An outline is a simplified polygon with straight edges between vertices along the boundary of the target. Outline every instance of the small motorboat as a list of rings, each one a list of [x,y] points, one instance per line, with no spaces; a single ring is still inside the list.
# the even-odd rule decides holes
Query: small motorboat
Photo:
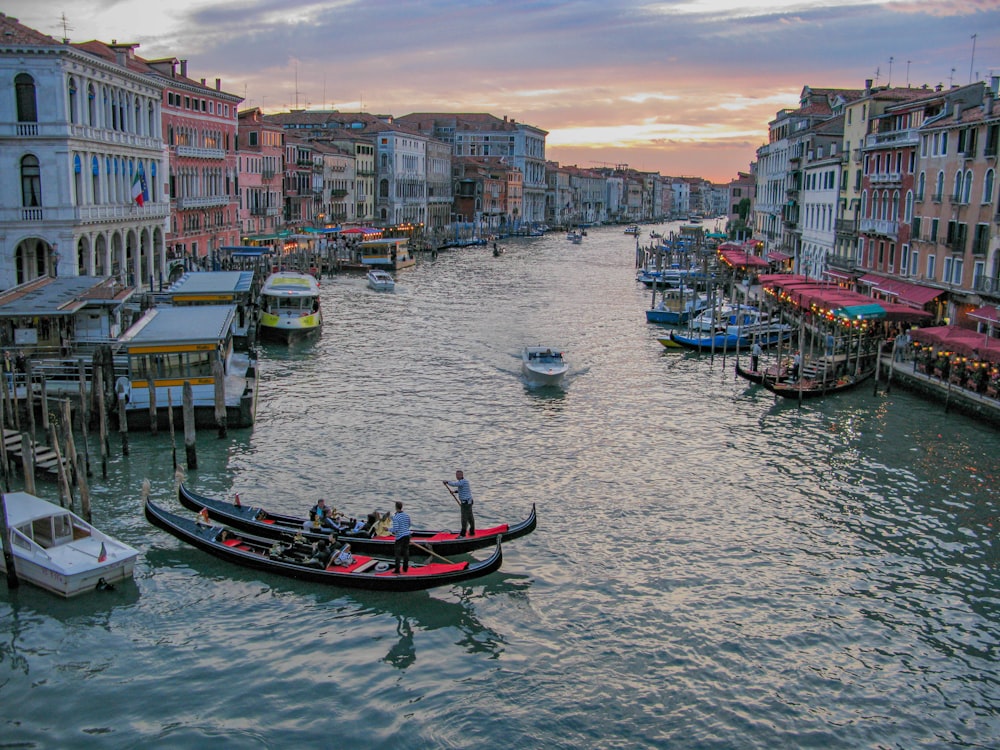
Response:
[[[69,510],[25,492],[10,492],[3,495],[6,508],[6,523],[17,577],[66,598],[103,588],[132,577],[138,550],[100,531]],[[0,569],[7,571],[4,559],[0,555]]]
[[[553,385],[558,384],[569,369],[561,351],[549,347],[539,346],[525,347],[522,353],[522,368],[525,375],[531,382],[547,385]]]
[[[348,544],[337,547],[295,539],[285,540],[266,539],[205,522],[199,517],[192,519],[175,514],[157,505],[146,497],[144,511],[149,522],[177,538],[220,559],[245,567],[301,580],[353,588],[387,591],[414,591],[452,584],[487,575],[499,569],[502,563],[501,543],[497,539],[493,553],[485,560],[445,562],[430,554],[424,563],[411,563],[407,572],[393,573],[393,559],[354,554]],[[419,543],[411,542],[412,555],[419,556],[422,552]]]
[[[182,505],[195,512],[205,514],[217,522],[262,537],[278,539],[302,535],[310,542],[329,537],[332,531],[317,528],[306,518],[267,511],[261,507],[209,497],[193,491],[182,483],[178,489],[178,496]],[[412,540],[444,556],[465,554],[475,550],[494,546],[498,539],[507,542],[531,533],[536,527],[536,511],[533,504],[529,517],[513,525],[505,524],[489,528],[480,528],[473,534],[461,538],[457,532],[442,530],[412,529]],[[372,535],[372,528],[354,532],[354,526],[345,524],[336,534],[339,543],[350,543],[356,552],[389,555],[393,553],[394,537],[390,535]]]
[[[390,273],[382,269],[376,268],[368,270],[367,277],[367,282],[369,287],[376,291],[393,291],[396,283]]]

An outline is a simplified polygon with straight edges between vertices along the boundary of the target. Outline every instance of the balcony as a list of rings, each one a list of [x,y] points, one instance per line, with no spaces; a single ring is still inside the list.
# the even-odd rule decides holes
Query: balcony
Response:
[[[895,221],[870,219],[861,219],[859,225],[859,231],[862,233],[880,235],[897,239],[899,223]]]
[[[21,220],[28,222],[39,222],[43,220],[43,208],[21,208]]]
[[[976,292],[984,295],[988,295],[993,297],[1000,298],[1000,279],[992,278],[985,275],[979,275],[974,278],[973,287]]]
[[[835,222],[835,233],[844,234],[854,235],[857,230],[855,220],[837,219]]]
[[[267,181],[271,180],[275,175],[275,169],[264,169],[261,173],[262,180]]]
[[[331,199],[340,199],[344,198],[348,195],[348,191],[345,189],[332,189],[331,192]]]
[[[176,206],[178,210],[186,210],[222,206],[228,206],[231,202],[231,198],[227,195],[220,195],[216,196],[204,196],[178,197],[176,200]]]
[[[176,146],[176,155],[179,157],[188,157],[206,159],[221,160],[225,159],[226,153],[224,149],[216,148],[205,148],[182,145]]]
[[[876,133],[866,136],[865,146],[868,148],[877,147],[898,147],[908,145],[917,145],[919,142],[919,133],[917,129],[904,129],[880,133]]]
[[[901,173],[879,173],[869,175],[870,182],[874,185],[888,185],[892,184],[899,185],[902,181],[902,177]]]

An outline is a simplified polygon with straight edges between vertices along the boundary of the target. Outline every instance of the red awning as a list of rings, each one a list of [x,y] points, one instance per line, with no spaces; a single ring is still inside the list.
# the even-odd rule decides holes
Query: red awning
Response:
[[[719,254],[720,258],[729,265],[733,267],[746,269],[753,268],[766,268],[769,264],[764,258],[754,255],[729,247],[723,249],[720,245]]]
[[[996,305],[985,305],[967,314],[967,316],[984,322],[996,324],[1000,322],[1000,306]]]
[[[877,285],[878,291],[897,296],[902,301],[918,307],[922,307],[943,293],[943,290],[893,279],[882,279]]]
[[[835,279],[850,281],[854,279],[854,276],[851,274],[837,270],[831,269],[827,269],[824,273],[825,275]]]
[[[875,274],[865,274],[858,279],[858,282],[871,285],[877,285],[884,281],[885,281],[885,277],[880,276]]]
[[[771,261],[776,261],[780,262],[790,260],[792,256],[782,252],[778,251],[770,251],[767,255],[767,259]]]
[[[940,349],[954,352],[967,357],[976,357],[983,360],[1000,364],[1000,339],[991,338],[971,330],[952,326],[938,326],[934,327],[912,329],[911,334],[914,341],[935,346]]]

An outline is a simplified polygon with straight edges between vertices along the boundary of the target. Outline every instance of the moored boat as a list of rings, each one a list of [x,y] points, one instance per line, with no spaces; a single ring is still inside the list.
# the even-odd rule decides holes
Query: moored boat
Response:
[[[190,384],[196,427],[217,427],[216,407],[218,395],[222,396],[225,406],[227,427],[246,427],[254,424],[257,398],[257,360],[254,353],[236,351],[234,341],[236,305],[195,305],[182,307],[163,306],[149,309],[118,340],[116,353],[127,361],[127,372],[115,380],[115,396],[122,401],[130,428],[149,429],[155,419],[158,427],[167,427],[172,408],[175,420],[180,422],[185,384]]]
[[[395,281],[391,275],[383,269],[373,268],[368,271],[367,276],[367,283],[370,288],[377,291],[393,291],[395,286]]]
[[[671,331],[670,340],[684,347],[699,351],[734,351],[748,349],[756,342],[765,348],[790,339],[793,332],[792,327],[773,316],[769,316],[754,307],[725,305],[715,308],[708,308],[692,319],[690,329],[685,331]]]
[[[836,379],[811,379],[803,378],[797,381],[785,381],[763,378],[760,383],[764,388],[778,396],[789,399],[810,399],[841,392],[851,389],[861,384],[873,376],[875,371],[871,368],[860,372],[856,374],[844,375]]]
[[[7,528],[17,576],[39,587],[67,598],[98,589],[132,577],[138,550],[100,531],[69,510],[25,492],[4,493]],[[7,571],[4,559],[0,555],[0,569]]]
[[[287,343],[316,334],[321,330],[323,319],[320,303],[319,284],[315,277],[309,274],[289,271],[281,271],[271,274],[266,280],[261,291],[259,331],[260,337]]]
[[[664,290],[659,303],[653,307],[645,311],[647,322],[660,324],[683,325],[692,317],[697,315],[708,307],[708,299],[703,295],[698,295],[693,289],[680,287]]]
[[[563,353],[550,347],[538,346],[534,347],[525,347],[522,353],[522,368],[525,375],[530,381],[545,385],[554,385],[559,383],[568,370],[568,363],[564,360]]]
[[[182,505],[196,512],[206,511],[211,518],[228,526],[263,537],[277,539],[301,534],[311,541],[329,537],[330,531],[315,530],[306,518],[270,512],[257,506],[232,503],[200,494],[181,484],[178,489],[178,496]],[[537,527],[536,512],[533,504],[530,516],[515,525],[504,524],[490,528],[480,528],[473,535],[461,537],[455,532],[444,530],[413,529],[412,540],[444,556],[462,554],[494,545],[498,539],[507,542],[531,533]],[[338,542],[351,544],[353,550],[370,554],[392,555],[394,539],[391,535],[379,536],[351,532],[345,529],[337,534]]]
[[[411,563],[407,572],[393,573],[393,559],[353,554],[353,546],[350,550],[334,545],[327,553],[303,541],[267,539],[181,516],[166,510],[147,498],[143,509],[149,522],[184,542],[223,560],[245,567],[296,579],[351,588],[387,591],[413,591],[453,584],[487,575],[499,569],[502,563],[501,543],[498,539],[493,552],[486,560],[476,561],[440,562],[432,556],[427,563]],[[351,552],[347,559],[342,559],[337,552]],[[421,551],[413,545],[413,555],[419,555]]]

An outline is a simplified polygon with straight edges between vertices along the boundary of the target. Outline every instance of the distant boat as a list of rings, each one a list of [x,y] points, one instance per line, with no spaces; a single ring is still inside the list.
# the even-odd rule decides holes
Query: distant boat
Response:
[[[563,357],[563,353],[550,347],[538,346],[524,348],[522,355],[522,368],[525,375],[532,382],[545,385],[554,385],[559,383],[568,370],[568,365]]]
[[[280,271],[269,275],[261,289],[261,313],[259,327],[261,337],[286,343],[318,333],[321,328],[323,319],[320,304],[319,285],[315,277],[309,274],[287,271]]]
[[[708,307],[708,298],[698,294],[692,289],[678,287],[664,290],[659,303],[653,307],[645,311],[647,322],[662,324],[681,325],[686,324],[690,318],[700,313]]]
[[[393,277],[386,271],[378,268],[373,268],[367,272],[367,283],[370,288],[377,291],[393,291],[395,284]]]
[[[16,572],[19,577],[39,587],[64,597],[73,597],[132,577],[138,550],[100,531],[69,510],[24,492],[4,493],[8,534]],[[7,571],[4,559],[0,555],[0,569]]]
[[[625,228],[624,233],[625,234],[636,236],[641,233],[637,225],[631,225]]]
[[[567,235],[567,240],[574,244],[581,244],[583,237],[582,233],[577,231],[570,231]]]

